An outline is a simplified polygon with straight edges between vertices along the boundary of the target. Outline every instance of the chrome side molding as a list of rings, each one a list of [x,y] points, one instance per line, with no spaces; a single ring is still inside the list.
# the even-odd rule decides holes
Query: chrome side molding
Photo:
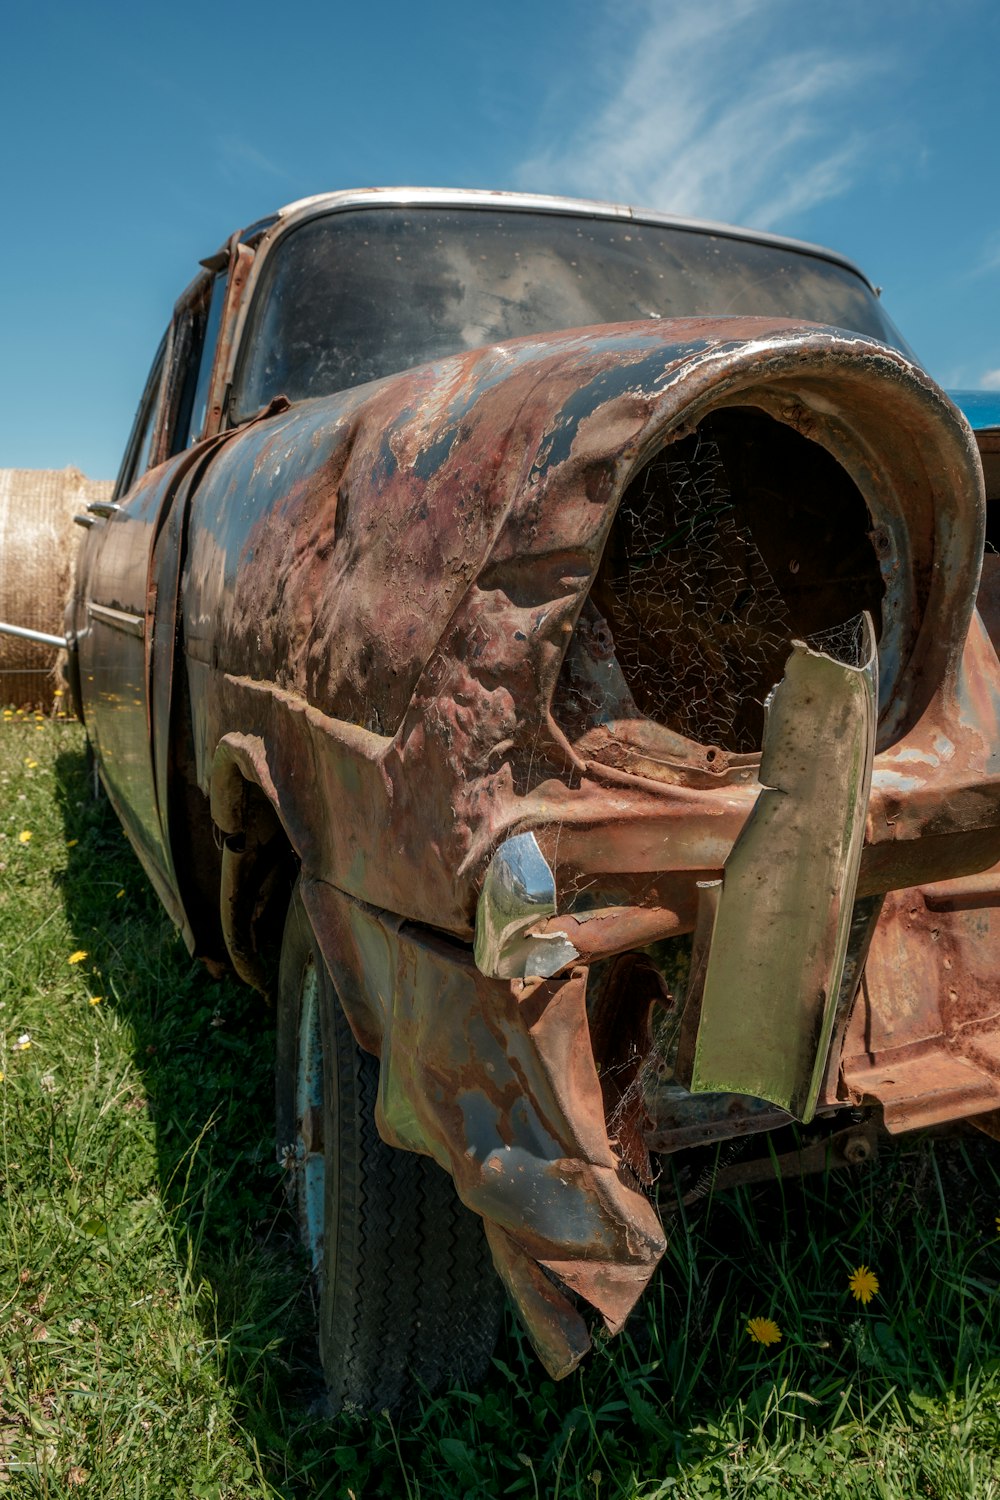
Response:
[[[89,601],[87,605],[87,611],[90,618],[142,639],[145,635],[145,617]]]

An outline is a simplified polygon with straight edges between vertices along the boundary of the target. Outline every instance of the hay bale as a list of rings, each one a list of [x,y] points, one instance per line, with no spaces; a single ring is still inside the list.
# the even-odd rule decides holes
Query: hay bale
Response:
[[[72,467],[59,471],[0,468],[0,621],[61,636],[77,548],[83,532],[71,519],[93,500],[110,498],[113,487],[110,482],[89,480]],[[0,634],[0,705],[51,708],[64,653],[32,642]]]

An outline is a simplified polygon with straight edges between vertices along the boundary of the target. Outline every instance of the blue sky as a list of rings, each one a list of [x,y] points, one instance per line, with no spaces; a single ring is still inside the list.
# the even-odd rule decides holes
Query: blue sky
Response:
[[[113,478],[147,368],[172,305],[198,265],[234,229],[299,196],[334,188],[399,183],[520,189],[604,197],[680,214],[740,222],[832,245],[852,257],[883,287],[887,308],[933,375],[945,385],[1000,387],[1000,4],[995,0],[683,0],[505,0],[502,6],[450,2],[278,6],[251,0],[227,10],[177,0],[168,7],[38,2],[5,14],[5,77],[0,103],[0,168],[5,220],[0,251],[0,467],[80,467],[93,478]]]

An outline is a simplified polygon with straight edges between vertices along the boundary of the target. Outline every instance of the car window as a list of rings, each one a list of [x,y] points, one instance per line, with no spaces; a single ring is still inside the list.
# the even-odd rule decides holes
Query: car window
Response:
[[[191,397],[187,411],[179,423],[173,451],[179,451],[197,441],[203,433],[206,419],[210,384],[226,292],[227,274],[222,270],[213,278],[196,369],[196,376],[191,385]]]
[[[523,335],[594,324],[706,314],[785,316],[832,324],[900,345],[899,337],[865,281],[849,269],[808,252],[700,231],[618,220],[474,209],[376,208],[327,214],[293,228],[270,249],[249,315],[232,408],[237,420],[253,414],[279,393],[296,400],[354,386],[442,356]]]
[[[137,478],[143,474],[149,465],[154,437],[158,423],[163,371],[167,345],[167,335],[163,337],[147,379],[114,492],[116,499],[126,494]]]

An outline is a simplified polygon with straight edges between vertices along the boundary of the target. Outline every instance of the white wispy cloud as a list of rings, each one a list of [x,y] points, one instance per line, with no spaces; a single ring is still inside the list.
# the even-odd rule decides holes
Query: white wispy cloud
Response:
[[[973,278],[991,274],[1000,270],[1000,234],[993,234],[970,273]]]
[[[981,388],[989,390],[1000,390],[1000,368],[984,371],[979,379],[978,383]]]
[[[781,18],[789,13],[790,0],[647,0],[635,9],[637,41],[590,119],[568,139],[546,148],[521,164],[523,186],[609,196],[690,216],[733,219],[770,228],[849,188],[870,143],[851,123],[850,101],[862,98],[879,66],[872,56],[827,47],[783,47]]]
[[[223,176],[230,177],[262,176],[288,183],[296,182],[294,175],[248,141],[236,135],[231,134],[216,137],[215,144],[217,165]]]

